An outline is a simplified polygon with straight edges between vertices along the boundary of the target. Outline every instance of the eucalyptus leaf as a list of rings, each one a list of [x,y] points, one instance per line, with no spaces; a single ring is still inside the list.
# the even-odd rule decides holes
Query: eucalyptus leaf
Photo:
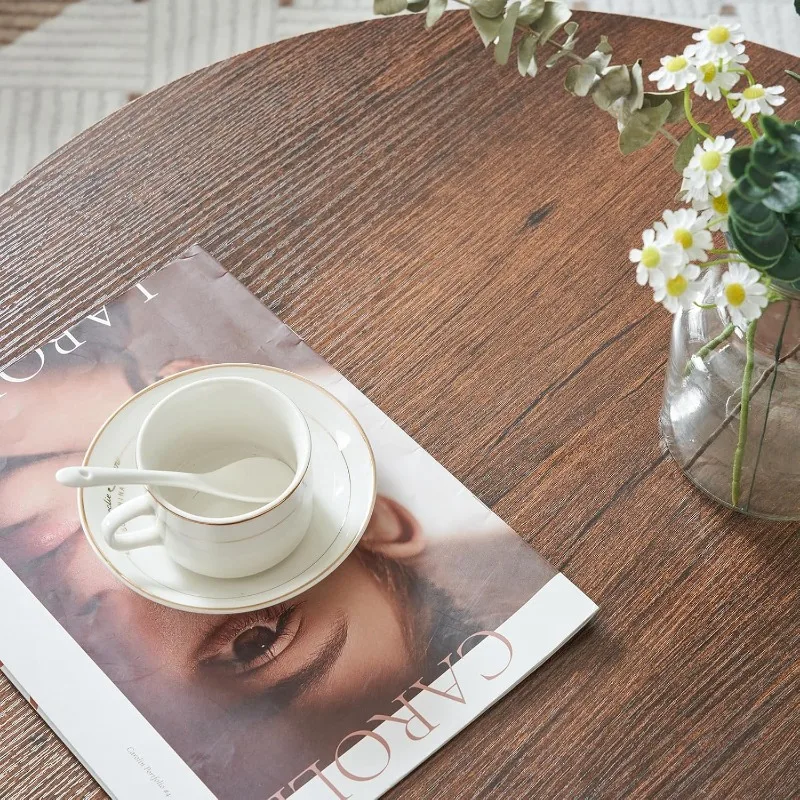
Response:
[[[676,92],[644,92],[643,95],[642,107],[652,107],[660,105],[666,100],[670,102],[671,107],[669,116],[666,121],[666,124],[672,124],[680,122],[685,119],[684,99],[684,91],[678,91]]]
[[[632,89],[626,100],[629,110],[637,110],[643,107],[644,99],[644,81],[642,71],[642,62],[640,58],[632,66],[630,70]]]
[[[545,6],[542,14],[530,27],[539,34],[541,43],[548,41],[572,16],[571,10],[560,0],[545,0]]]
[[[495,59],[498,64],[504,65],[507,63],[511,50],[516,22],[520,7],[520,2],[518,0],[510,5],[507,10],[499,31],[498,39],[495,49]]]
[[[670,111],[670,103],[666,100],[662,105],[649,108],[640,109],[632,112],[619,136],[619,148],[623,155],[627,155],[647,145],[653,140],[664,123]]]
[[[566,40],[562,43],[557,51],[547,59],[545,66],[549,68],[553,67],[557,62],[573,51],[577,42],[576,34],[579,27],[578,23],[569,20],[564,26],[564,30],[567,35]]]
[[[521,76],[530,75],[534,78],[537,73],[537,66],[535,56],[538,40],[536,36],[529,35],[522,38],[519,43],[518,48],[518,69]]]
[[[628,96],[633,86],[630,75],[630,71],[626,65],[618,65],[606,69],[600,79],[595,85],[592,91],[592,96],[595,102],[600,108],[607,110],[616,101]]]
[[[609,65],[612,57],[611,53],[606,53],[598,49],[597,49],[584,59],[585,63],[593,67],[597,75],[600,76]]]
[[[682,174],[684,170],[688,165],[692,158],[696,145],[701,143],[705,137],[701,135],[697,130],[691,129],[681,142],[675,153],[673,160],[673,167],[678,174]],[[710,131],[710,125],[703,123],[698,123],[700,128],[706,132]]]
[[[483,17],[492,18],[502,17],[505,8],[506,0],[471,0],[470,7]]]
[[[588,95],[598,78],[597,73],[592,65],[588,64],[575,64],[567,70],[564,83],[565,89],[574,95],[581,97]]]
[[[597,46],[595,50],[600,53],[606,55],[612,55],[613,49],[608,39],[605,35],[601,35],[600,43]]]
[[[522,25],[529,25],[539,19],[544,12],[545,0],[524,0],[521,6],[517,22]]]
[[[374,0],[373,7],[374,13],[377,15],[391,15],[399,13],[407,9],[408,4],[406,0]]]
[[[426,27],[432,28],[439,20],[447,8],[447,0],[430,0],[428,7],[426,18]]]
[[[486,18],[471,8],[470,11],[470,16],[474,26],[478,32],[485,47],[494,42],[499,34],[502,23],[502,18]]]

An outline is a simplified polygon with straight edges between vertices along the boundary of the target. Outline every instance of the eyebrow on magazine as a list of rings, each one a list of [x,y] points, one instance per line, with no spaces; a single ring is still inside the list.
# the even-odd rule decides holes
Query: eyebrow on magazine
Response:
[[[311,662],[302,668],[294,675],[278,682],[268,689],[266,693],[272,699],[287,703],[295,700],[324,681],[337,662],[343,650],[348,638],[348,623],[346,617],[342,616],[339,620],[326,640],[319,648],[316,655]]]

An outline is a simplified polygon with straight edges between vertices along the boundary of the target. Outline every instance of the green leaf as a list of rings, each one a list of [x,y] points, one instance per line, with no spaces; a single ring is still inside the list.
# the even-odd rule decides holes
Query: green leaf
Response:
[[[545,0],[526,0],[522,3],[517,22],[522,25],[529,25],[539,19],[544,12],[545,4]]]
[[[783,281],[791,281],[796,283],[800,278],[800,249],[795,245],[790,242],[780,259],[770,272],[773,277]]]
[[[542,14],[531,26],[532,30],[536,31],[540,36],[540,43],[546,42],[571,18],[572,14],[571,10],[560,0],[546,0],[544,9]]]
[[[495,40],[499,34],[502,23],[502,18],[489,19],[476,12],[473,7],[470,10],[470,17],[483,42],[484,46],[486,47]]]
[[[762,201],[766,207],[776,212],[783,213],[792,212],[800,208],[800,180],[792,174],[787,172],[778,172],[771,183],[771,190]]]
[[[595,85],[592,92],[592,96],[596,104],[604,110],[608,110],[611,105],[618,100],[627,97],[633,87],[628,67],[623,64],[606,69],[600,79]]]
[[[746,167],[749,162],[752,148],[746,147],[732,150],[729,161],[729,168],[733,177],[737,179],[744,174]]]
[[[408,2],[407,10],[412,13],[419,13],[426,10],[428,6],[428,0],[414,0]]]
[[[643,102],[642,107],[651,107],[659,105],[665,100],[669,101],[671,105],[670,114],[666,121],[666,124],[672,124],[680,122],[685,119],[685,113],[683,101],[684,95],[682,90],[677,92],[647,92],[643,93]]]
[[[592,65],[588,64],[575,64],[567,70],[564,83],[565,89],[574,95],[581,97],[588,95],[594,84],[598,79],[597,73]]]
[[[766,172],[760,169],[755,162],[751,162],[746,169],[745,174],[750,182],[761,189],[768,190],[772,183],[773,175],[772,171]]]
[[[426,17],[426,27],[432,28],[439,20],[447,8],[447,0],[430,0]]]
[[[470,7],[483,17],[490,18],[494,18],[501,17],[505,9],[506,0],[471,0]]]
[[[795,130],[794,126],[785,124],[771,116],[761,116],[761,123],[766,137],[777,143],[780,148],[786,155],[795,156],[800,156],[800,130]]]
[[[662,105],[644,109],[640,109],[632,112],[619,136],[619,148],[623,155],[627,155],[649,144],[657,134],[670,112],[670,103],[666,100]]]
[[[505,65],[509,57],[513,40],[515,26],[520,7],[520,2],[518,0],[510,5],[507,10],[499,31],[498,39],[495,49],[495,59],[498,64]]]
[[[696,145],[701,143],[704,138],[698,131],[691,129],[681,142],[675,153],[673,160],[673,167],[678,174],[682,174],[684,170],[688,165],[693,155]],[[699,123],[699,127],[707,133],[710,129],[710,125],[703,123]]]
[[[530,75],[534,78],[537,73],[537,66],[535,58],[535,54],[538,42],[536,36],[529,35],[522,38],[519,43],[518,48],[518,70],[522,76]]]
[[[787,69],[788,70],[785,70],[786,74],[787,74],[793,78],[798,81],[800,81],[800,74],[791,70]]]
[[[800,240],[800,210],[796,211],[790,212],[783,216],[784,223],[790,235]]]
[[[377,15],[391,15],[399,13],[406,10],[408,4],[406,0],[374,0],[373,7],[374,13]]]
[[[748,202],[756,204],[760,204],[763,199],[767,194],[767,190],[754,183],[746,176],[737,181],[737,188],[742,197]]]

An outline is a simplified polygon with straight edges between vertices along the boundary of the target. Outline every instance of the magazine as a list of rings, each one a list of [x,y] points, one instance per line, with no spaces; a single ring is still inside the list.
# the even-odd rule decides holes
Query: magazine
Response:
[[[198,247],[0,372],[0,661],[5,672],[111,796],[125,800],[164,798],[239,800],[337,800],[379,797],[536,668],[591,618],[598,608],[208,255]],[[274,610],[227,616],[194,614],[158,605],[129,590],[96,558],[80,527],[74,491],[55,484],[55,470],[79,462],[98,427],[130,395],[169,375],[198,365],[247,361],[297,372],[327,389],[351,410],[369,437],[377,463],[378,499],[368,528],[356,549],[330,576],[281,608],[280,616],[295,623],[276,627]]]

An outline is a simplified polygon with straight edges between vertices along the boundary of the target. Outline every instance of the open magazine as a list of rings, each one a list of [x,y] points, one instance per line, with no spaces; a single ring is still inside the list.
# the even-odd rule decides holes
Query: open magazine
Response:
[[[528,546],[514,532],[201,249],[197,248],[0,372],[0,661],[5,672],[112,796],[126,800],[161,798],[240,800],[377,798],[537,667],[591,618],[597,606]],[[228,617],[193,614],[156,605],[125,587],[94,555],[80,527],[74,491],[56,485],[53,475],[62,466],[79,463],[97,428],[131,394],[177,371],[218,361],[261,363],[296,372],[327,388],[354,413],[370,439],[378,466],[378,498],[372,520],[359,546],[333,574],[290,603],[295,633],[288,642],[267,611]],[[347,631],[329,648],[331,630]],[[264,644],[252,659],[254,636]]]

